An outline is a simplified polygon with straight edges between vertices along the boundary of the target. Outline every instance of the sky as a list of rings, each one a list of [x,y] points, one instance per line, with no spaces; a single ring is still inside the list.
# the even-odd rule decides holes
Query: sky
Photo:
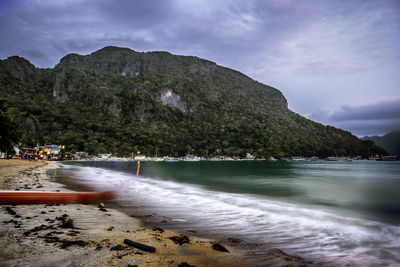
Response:
[[[0,0],[0,60],[15,55],[22,56],[40,68],[54,67],[62,57],[69,53],[88,54],[109,45],[131,48],[136,51],[167,51],[174,54],[198,56],[239,71],[256,80],[279,89],[287,99],[290,109],[313,120],[347,130],[358,136],[371,135],[381,135],[400,128],[400,1],[394,0],[206,0],[148,0],[144,1],[126,0],[65,0],[61,1],[45,0]]]

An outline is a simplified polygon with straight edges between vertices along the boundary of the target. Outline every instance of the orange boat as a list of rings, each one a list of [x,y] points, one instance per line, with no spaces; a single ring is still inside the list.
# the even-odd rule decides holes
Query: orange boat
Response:
[[[108,200],[114,198],[114,193],[109,191],[101,192],[46,192],[24,191],[0,191],[0,204],[45,204],[68,203],[83,203],[94,202],[102,200]]]

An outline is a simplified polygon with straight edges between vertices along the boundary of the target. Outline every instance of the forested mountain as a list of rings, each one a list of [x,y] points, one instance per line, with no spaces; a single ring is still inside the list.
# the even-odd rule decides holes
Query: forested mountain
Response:
[[[393,155],[400,156],[400,131],[394,131],[381,136],[366,136],[361,139],[364,140],[369,140],[373,141],[376,145],[384,149],[391,155]]]
[[[25,59],[15,56],[0,61],[0,97],[6,99],[11,110],[22,131],[22,142],[28,145],[50,143],[67,145],[67,150],[86,151],[90,153],[109,152],[119,155],[129,155],[138,149],[147,155],[176,155],[194,154],[244,156],[247,152],[259,157],[301,155],[308,156],[357,155],[384,154],[385,152],[368,141],[363,141],[345,131],[311,121],[289,110],[285,98],[280,91],[255,81],[241,73],[196,57],[178,56],[165,52],[154,52],[140,53],[126,48],[106,47],[89,55],[68,54],[52,69],[39,69]]]

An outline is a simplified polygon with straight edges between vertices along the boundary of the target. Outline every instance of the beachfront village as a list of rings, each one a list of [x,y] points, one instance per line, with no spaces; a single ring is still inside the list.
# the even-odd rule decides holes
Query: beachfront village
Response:
[[[280,158],[278,159],[273,157],[265,158],[257,158],[249,153],[247,153],[245,158],[238,157],[218,156],[214,155],[210,156],[204,155],[200,157],[193,155],[187,155],[184,157],[173,157],[167,156],[157,157],[151,157],[143,155],[138,150],[136,153],[132,153],[130,157],[119,157],[110,153],[103,153],[94,155],[90,155],[86,152],[67,152],[64,145],[46,145],[42,146],[31,147],[19,146],[14,146],[14,151],[0,152],[0,158],[5,159],[9,158],[33,161],[43,160],[50,161],[79,160],[96,160],[119,161],[163,161],[167,162],[188,161],[242,161],[247,160],[270,161],[314,161],[318,160],[333,161],[342,161],[363,160],[361,156],[354,157],[344,156],[333,156],[325,158],[320,158],[315,156],[311,157],[295,156],[288,158]],[[389,161],[398,160],[397,156],[388,156],[377,155],[368,157],[367,160]]]

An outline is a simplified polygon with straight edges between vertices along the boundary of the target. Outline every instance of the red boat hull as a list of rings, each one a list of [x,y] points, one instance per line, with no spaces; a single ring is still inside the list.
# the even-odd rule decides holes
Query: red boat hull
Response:
[[[102,200],[108,200],[114,198],[114,193],[106,191],[107,192],[46,192],[24,191],[0,191],[0,204],[45,204],[68,203],[83,203],[94,202]]]

